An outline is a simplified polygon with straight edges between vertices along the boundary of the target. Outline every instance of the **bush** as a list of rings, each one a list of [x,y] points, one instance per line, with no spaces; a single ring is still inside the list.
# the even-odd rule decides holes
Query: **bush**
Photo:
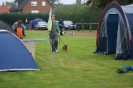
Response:
[[[99,18],[102,11],[102,9],[100,8],[92,7],[77,5],[71,5],[73,6],[59,8],[54,12],[56,16],[56,19],[59,20],[61,16],[64,20],[70,20],[74,22],[75,23],[98,23]],[[49,15],[49,13],[40,13],[36,14],[30,13],[25,14],[23,13],[2,13],[4,14],[0,14],[0,16],[1,20],[2,20],[9,24],[10,25],[11,25],[18,20],[22,20],[25,25],[25,20],[28,19],[28,21],[32,20],[36,18],[40,18],[44,20],[48,21]],[[86,24],[85,29],[89,28],[88,24],[87,26]]]
[[[55,11],[55,12],[57,19],[60,19],[60,17],[64,17],[62,18],[66,20],[71,20],[75,23],[97,23],[100,15],[102,11],[102,9],[94,7],[88,7],[87,5],[87,7],[79,5],[72,5],[74,6],[64,7],[60,8]]]
[[[27,14],[23,13],[9,13],[11,14],[7,13],[2,13],[4,14],[0,14],[0,19],[4,21],[10,25],[11,25],[18,20],[22,20],[24,24],[26,24],[25,20],[27,19],[28,21],[32,20],[36,18],[40,18],[47,21],[48,19],[48,15],[49,17],[48,13],[43,14],[43,13],[36,14],[28,13]]]

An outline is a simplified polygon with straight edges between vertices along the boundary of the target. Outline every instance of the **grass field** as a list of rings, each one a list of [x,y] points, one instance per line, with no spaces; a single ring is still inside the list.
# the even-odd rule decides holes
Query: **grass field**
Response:
[[[64,43],[68,44],[68,53],[62,52],[62,47],[63,45],[61,41],[60,42],[58,50],[59,50],[59,53],[51,53],[50,44],[49,45],[49,40],[36,42],[36,45],[35,60],[38,65],[40,69],[40,71],[29,71],[9,72],[0,72],[0,88],[133,88],[133,72],[129,71],[128,73],[122,74],[118,74],[116,71],[120,68],[126,64],[129,65],[133,65],[133,61],[131,60],[115,60],[114,62],[113,55],[115,54],[104,55],[96,54],[92,53],[95,51],[96,47],[95,42],[97,37],[93,36],[82,36],[66,34],[65,36],[61,36],[61,38],[64,42]],[[26,31],[27,39],[48,38],[48,33],[45,31]],[[85,31],[83,32],[90,33],[89,31]],[[54,62],[54,66],[53,67],[52,62]],[[95,31],[91,32],[95,34]],[[64,68],[62,64],[62,62],[64,64]]]

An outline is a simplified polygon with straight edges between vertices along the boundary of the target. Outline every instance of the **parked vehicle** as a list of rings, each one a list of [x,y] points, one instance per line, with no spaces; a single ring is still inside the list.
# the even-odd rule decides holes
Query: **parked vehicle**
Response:
[[[64,27],[66,30],[69,29],[75,29],[75,26],[73,22],[69,20],[64,20]]]
[[[36,18],[32,20],[30,20],[28,25],[29,29],[45,29],[45,25],[47,24],[46,21],[40,18]]]
[[[36,29],[46,29],[47,23],[45,22],[38,22],[37,26],[36,24]]]

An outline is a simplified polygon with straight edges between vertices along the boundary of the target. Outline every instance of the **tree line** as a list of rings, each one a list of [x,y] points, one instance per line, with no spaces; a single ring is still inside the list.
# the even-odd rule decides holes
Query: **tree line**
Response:
[[[133,4],[133,0],[87,0],[86,4],[94,3],[92,4],[97,7],[103,8],[109,3],[114,1],[119,3],[120,5],[124,5]]]
[[[104,7],[110,2],[112,2],[112,0],[90,0],[85,3],[88,4],[91,2],[93,2],[93,5],[91,7],[87,6],[86,7],[83,3],[82,6],[80,2],[82,0],[78,0],[76,3],[78,4],[74,4],[68,7],[63,7],[59,8],[54,12],[57,18],[55,19],[60,20],[58,19],[63,18],[65,20],[70,20],[74,22],[75,23],[97,23],[99,19],[101,13],[103,9],[103,7]],[[25,24],[25,19],[28,19],[28,21],[32,20],[36,18],[40,18],[47,21],[48,19],[49,14],[47,13],[41,13],[37,14],[27,13],[28,14],[20,13],[2,13],[4,14],[0,14],[0,19],[6,22],[11,25],[16,21],[21,19]],[[124,5],[126,4],[124,3],[129,4],[133,1],[133,0],[115,0],[118,1]],[[56,0],[52,0],[54,1]],[[101,3],[103,4],[100,4]]]

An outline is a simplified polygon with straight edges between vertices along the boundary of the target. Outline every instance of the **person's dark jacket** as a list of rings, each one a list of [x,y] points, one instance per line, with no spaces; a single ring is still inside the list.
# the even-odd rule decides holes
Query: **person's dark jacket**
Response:
[[[63,20],[59,20],[59,27],[62,28],[64,27],[64,21]]]

